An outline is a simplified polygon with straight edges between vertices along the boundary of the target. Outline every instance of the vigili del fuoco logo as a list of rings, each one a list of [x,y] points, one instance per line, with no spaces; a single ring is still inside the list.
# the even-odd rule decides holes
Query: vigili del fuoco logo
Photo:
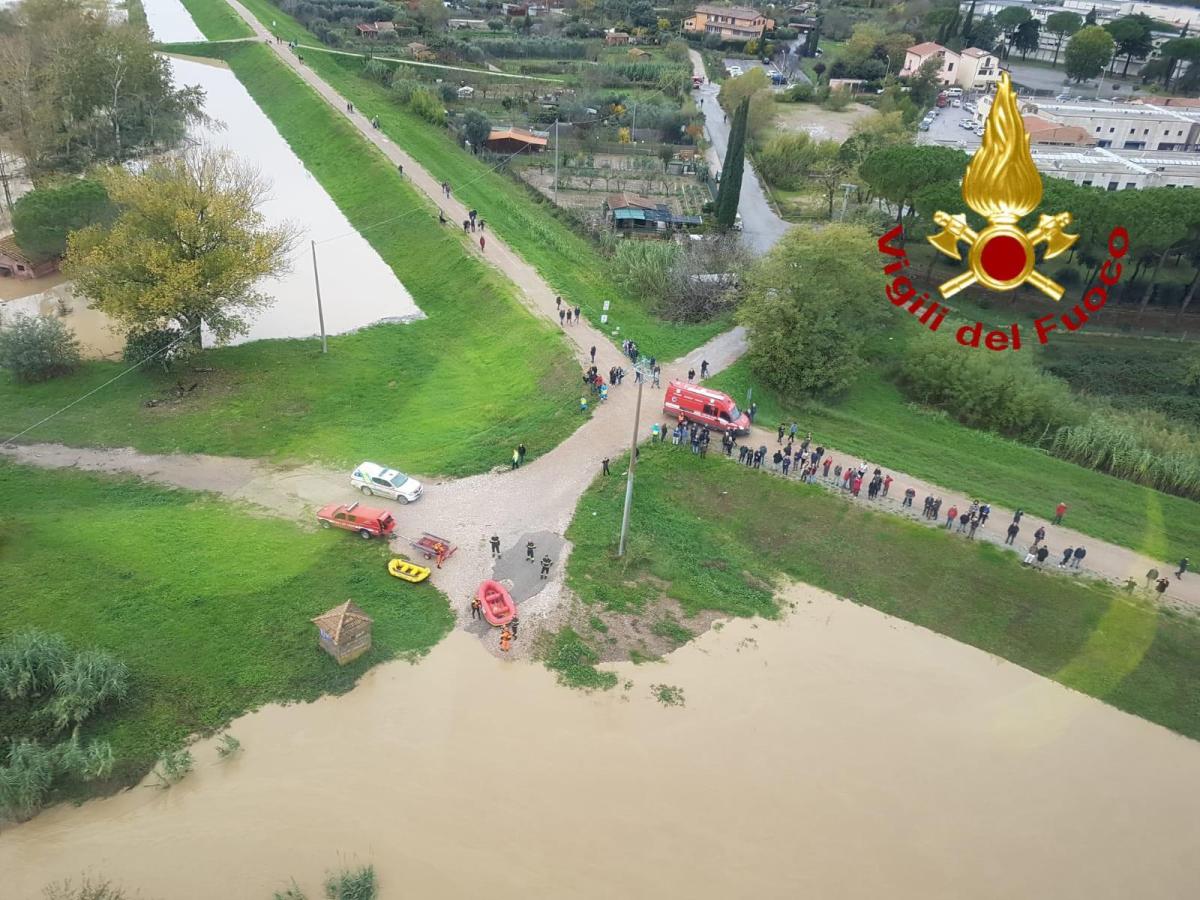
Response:
[[[1053,259],[1068,250],[1080,237],[1065,230],[1073,223],[1070,211],[1040,216],[1036,227],[1027,232],[1017,222],[1037,208],[1042,198],[1042,180],[1033,162],[1030,145],[1008,74],[1003,72],[987,119],[981,148],[968,164],[962,182],[962,197],[967,206],[987,220],[987,226],[976,233],[967,223],[965,214],[936,211],[934,221],[942,230],[926,239],[941,253],[955,260],[963,260],[960,244],[966,247],[966,271],[937,286],[942,299],[948,299],[973,284],[1001,293],[1029,284],[1057,304],[1063,297],[1065,288],[1038,270],[1035,248],[1044,243],[1043,261]],[[1127,230],[1119,226],[1108,236],[1108,258],[1100,268],[1098,280],[1069,311],[1037,317],[1033,323],[1038,343],[1045,344],[1054,330],[1076,331],[1107,303],[1107,289],[1118,282],[1129,243]],[[879,250],[894,260],[884,266],[884,273],[894,278],[884,291],[892,305],[904,308],[931,331],[939,331],[947,310],[926,293],[919,294],[904,271],[910,264],[904,249],[894,243],[903,233],[899,223],[878,241]],[[982,322],[960,326],[955,335],[960,344],[998,351],[1021,349],[1022,335],[1019,323],[985,332]]]

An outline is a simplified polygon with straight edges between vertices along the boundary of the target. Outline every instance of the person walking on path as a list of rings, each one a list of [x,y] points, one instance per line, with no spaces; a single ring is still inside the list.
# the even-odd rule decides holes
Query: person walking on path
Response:
[[[479,243],[481,252],[485,250],[486,244],[486,240],[484,236],[480,235],[479,239]]]
[[[977,529],[980,523],[980,518],[978,516],[970,518],[969,527],[968,539],[973,540]]]
[[[575,325],[579,323],[581,315],[581,307],[576,306],[574,310],[574,317]]]
[[[945,527],[946,531],[951,529],[958,514],[957,506],[953,505],[948,510]]]
[[[518,458],[518,466],[522,465],[527,451],[525,445],[522,443],[520,443],[517,448]]]
[[[1013,522],[1019,525],[1021,519],[1023,515],[1023,510],[1019,507],[1014,514]]]
[[[595,364],[595,358],[597,349],[595,345],[590,347],[590,359],[591,363]]]
[[[1074,550],[1072,547],[1068,547],[1063,552],[1063,557],[1059,564],[1059,568],[1065,568],[1070,561]]]
[[[1159,571],[1155,568],[1151,568],[1147,573],[1145,577],[1146,579],[1146,589],[1149,590],[1159,578]]]
[[[527,542],[526,549],[526,557],[527,561],[532,562],[534,561],[534,553],[536,545],[532,540]]]
[[[695,378],[695,369],[689,369],[687,379],[689,383],[694,382]]]
[[[1080,566],[1082,560],[1086,555],[1086,549],[1081,546],[1074,549],[1071,562],[1070,567],[1078,569]]]
[[[1185,557],[1180,560],[1179,567],[1175,574],[1176,580],[1181,580],[1183,574],[1185,574],[1190,564],[1189,558]]]
[[[1007,531],[1007,536],[1005,542],[1008,545],[1013,545],[1015,538],[1019,532],[1020,528],[1017,522],[1015,521],[1009,525]]]
[[[602,461],[602,475],[610,475],[610,471],[609,466],[610,461],[609,458],[603,458]]]
[[[540,579],[545,581],[548,577],[549,570],[553,562],[547,553],[541,560]]]
[[[829,476],[830,469],[833,462],[832,457],[826,457],[823,463],[823,477],[827,480]]]
[[[890,474],[884,477],[882,485],[882,496],[886,498],[888,496],[891,483],[895,480],[893,478]],[[822,448],[818,448],[819,451]]]
[[[959,517],[959,526],[956,533],[962,533],[966,530],[968,523],[972,521],[970,514],[966,512],[962,512]]]
[[[785,431],[784,424],[780,423],[777,429],[777,443],[782,444]]]
[[[481,604],[478,597],[473,597],[470,604],[471,619],[481,619],[482,615]]]
[[[580,410],[581,414],[586,414],[588,406],[586,396],[581,396],[579,401],[580,405]]]
[[[512,455],[510,471],[518,468],[519,464],[519,452],[515,448]]]
[[[784,477],[788,477],[791,465],[791,457],[787,455],[783,455],[781,463],[782,467],[782,473]]]
[[[493,534],[490,539],[492,558],[501,558],[500,538],[495,534]]]
[[[990,505],[986,503],[983,503],[979,510],[979,524],[981,527],[985,525],[987,520],[990,515]]]
[[[1053,520],[1053,524],[1061,524],[1068,508],[1068,505],[1064,502],[1060,502],[1055,509],[1055,514]]]
[[[509,652],[513,635],[511,630],[507,624],[501,630],[499,646],[501,651],[506,653]]]
[[[702,360],[701,364],[700,375],[702,380],[708,378],[709,368],[709,364],[706,360]]]
[[[1161,597],[1167,589],[1169,585],[1169,578],[1163,577],[1156,582],[1155,588]]]
[[[912,508],[916,492],[913,488],[910,487],[905,489],[904,498],[902,504],[902,508],[905,507]]]
[[[556,298],[556,309],[561,309],[562,305],[562,298],[559,294]]]
[[[1044,527],[1040,526],[1034,534],[1034,546],[1035,548],[1044,541],[1046,534]]]
[[[1039,566],[1043,565],[1048,557],[1050,552],[1048,546],[1042,545],[1037,550],[1036,557],[1037,555],[1037,561]]]

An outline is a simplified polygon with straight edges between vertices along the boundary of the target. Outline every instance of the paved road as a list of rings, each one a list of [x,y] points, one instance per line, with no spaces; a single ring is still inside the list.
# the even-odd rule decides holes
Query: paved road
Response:
[[[757,254],[767,253],[790,226],[777,215],[769,203],[758,177],[748,159],[745,166],[738,210],[742,218],[744,243]],[[720,171],[728,144],[729,128],[717,100],[719,87],[706,81],[697,93],[702,104],[701,108],[705,113],[705,129],[710,145],[708,152],[709,161],[714,171]],[[705,78],[705,72],[701,56],[696,50],[689,50],[695,74]]]

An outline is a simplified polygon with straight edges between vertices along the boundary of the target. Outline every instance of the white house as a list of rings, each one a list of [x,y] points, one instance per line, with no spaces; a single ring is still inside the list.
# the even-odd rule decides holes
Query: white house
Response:
[[[925,42],[906,49],[905,62],[899,74],[903,79],[915,76],[926,62],[933,57],[939,60],[938,81],[945,86],[957,86],[969,91],[984,90],[998,81],[1000,71],[998,58],[987,51],[972,47],[959,54],[934,42]]]

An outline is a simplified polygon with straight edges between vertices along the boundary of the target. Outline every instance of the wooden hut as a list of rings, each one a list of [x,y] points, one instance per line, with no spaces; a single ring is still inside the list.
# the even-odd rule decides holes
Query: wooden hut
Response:
[[[345,664],[367,652],[371,647],[371,630],[373,619],[348,599],[344,604],[338,606],[311,620],[319,628],[319,645],[341,665]]]

